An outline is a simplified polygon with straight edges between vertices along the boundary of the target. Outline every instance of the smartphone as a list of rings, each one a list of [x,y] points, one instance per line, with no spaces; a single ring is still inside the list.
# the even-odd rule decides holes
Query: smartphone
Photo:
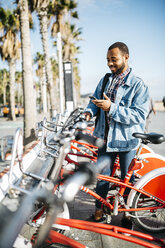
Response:
[[[93,96],[89,96],[90,99],[93,100],[97,100],[97,98]]]

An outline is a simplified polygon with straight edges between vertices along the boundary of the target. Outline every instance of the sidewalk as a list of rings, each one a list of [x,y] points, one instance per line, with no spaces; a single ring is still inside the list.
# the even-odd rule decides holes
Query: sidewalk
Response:
[[[65,235],[69,236],[70,238],[74,239],[90,248],[137,248],[144,247],[133,243],[129,242],[119,239],[87,231],[76,229],[71,228],[71,230],[69,231],[65,231]],[[94,213],[95,209],[95,201],[93,197],[86,193],[82,191],[79,191],[73,202],[69,204],[70,216],[70,218],[84,220],[86,220]],[[120,212],[118,216],[112,216],[112,220],[110,224],[111,225],[120,226],[121,228],[121,219],[123,215],[124,214]],[[157,235],[154,234],[153,236],[159,238],[165,239],[165,234]],[[143,232],[143,231],[134,226],[134,230],[136,231]],[[93,189],[95,185],[90,185],[89,189]]]

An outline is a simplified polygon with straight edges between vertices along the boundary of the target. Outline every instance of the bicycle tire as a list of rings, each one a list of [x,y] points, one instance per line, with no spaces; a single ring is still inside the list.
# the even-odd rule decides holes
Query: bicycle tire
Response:
[[[132,215],[136,216],[133,218],[132,219],[135,225],[141,229],[142,229],[149,232],[156,233],[160,233],[165,231],[165,209],[160,209],[153,213],[154,212],[146,211],[136,211],[132,212]],[[144,195],[140,194],[142,193],[137,192],[134,199],[132,207],[135,208],[137,208],[141,206],[143,207],[147,205],[149,202],[149,206],[158,206],[156,201],[150,198],[150,199],[147,197],[143,198]],[[144,202],[145,200],[146,204]],[[141,216],[143,217],[140,217]]]
[[[152,210],[143,211],[145,210],[139,211],[133,211],[131,214],[135,216],[132,219],[135,225],[141,229],[153,233],[160,233],[165,231],[165,208],[160,208],[156,210]],[[164,183],[163,183],[165,179],[165,174],[161,174],[163,175],[157,175],[154,177],[148,180],[141,188],[148,192],[154,196],[165,201],[164,197],[165,187]],[[137,191],[133,199],[132,208],[149,207],[157,207],[162,205],[152,197],[148,197],[143,194]]]

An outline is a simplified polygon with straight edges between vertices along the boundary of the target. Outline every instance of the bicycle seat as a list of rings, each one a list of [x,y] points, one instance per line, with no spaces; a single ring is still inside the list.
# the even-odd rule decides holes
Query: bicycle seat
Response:
[[[159,144],[165,141],[165,139],[164,135],[156,133],[133,133],[132,135],[133,137],[142,139],[142,143],[146,144],[151,143],[155,144]]]

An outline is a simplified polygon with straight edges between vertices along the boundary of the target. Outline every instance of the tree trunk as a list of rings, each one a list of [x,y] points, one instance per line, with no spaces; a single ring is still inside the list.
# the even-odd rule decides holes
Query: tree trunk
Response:
[[[64,57],[64,61],[70,61],[71,60],[70,55],[70,50],[69,52],[70,48],[70,47],[67,43],[65,46]]]
[[[44,114],[47,113],[47,94],[46,81],[45,74],[46,76],[45,71],[45,67],[43,67],[42,79],[41,83],[42,81],[41,86],[42,99],[43,107],[43,112]]]
[[[50,103],[51,107],[50,112],[52,118],[54,114],[54,112],[56,109],[55,89],[53,82],[53,76],[51,66],[50,57],[49,59],[48,42],[48,23],[47,14],[46,10],[39,13],[40,27],[41,36],[43,48],[45,61],[46,77],[46,79],[50,96]]]
[[[6,105],[6,87],[4,87],[3,92],[3,105]]]
[[[27,147],[28,144],[32,142],[35,138],[35,134],[36,112],[36,107],[35,90],[33,82],[32,58],[31,51],[29,24],[28,8],[28,4],[27,0],[21,0],[19,1],[20,13],[20,19],[21,37],[22,59],[23,82],[24,104],[24,145]]]
[[[11,59],[9,61],[9,74],[10,90],[10,104],[9,119],[14,121],[16,120],[15,113],[15,60]]]
[[[21,83],[18,83],[17,86],[18,87],[17,89],[18,91],[17,90],[18,96],[18,103],[21,107]]]
[[[7,85],[6,81],[7,83],[6,78],[6,74],[4,75],[3,86],[3,105],[6,105],[6,90]]]
[[[60,102],[60,110],[62,114],[64,111],[65,96],[64,93],[64,79],[63,70],[62,55],[62,45],[61,34],[59,31],[57,34],[57,49],[58,61],[59,77],[59,86]]]

